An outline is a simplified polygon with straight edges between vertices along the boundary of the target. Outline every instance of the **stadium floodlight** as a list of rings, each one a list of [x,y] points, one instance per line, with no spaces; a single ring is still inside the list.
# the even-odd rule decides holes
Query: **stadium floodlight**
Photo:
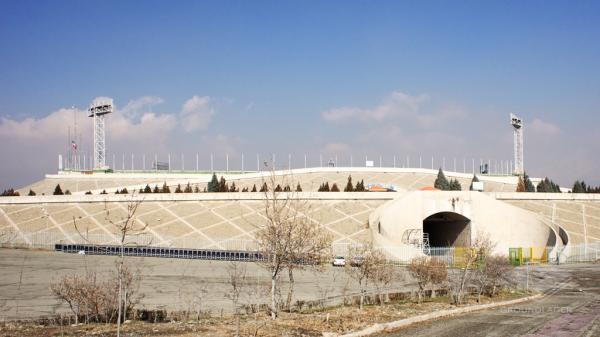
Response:
[[[523,122],[521,118],[511,113],[510,116],[511,120],[511,124],[513,128],[514,142],[514,173],[520,175],[524,173],[524,168],[523,145]]]
[[[113,112],[113,99],[98,99],[93,102],[88,109],[89,115],[88,117],[92,117],[94,120],[94,148],[93,169],[104,170],[108,168],[105,161],[106,150],[105,135],[105,119],[106,115]]]

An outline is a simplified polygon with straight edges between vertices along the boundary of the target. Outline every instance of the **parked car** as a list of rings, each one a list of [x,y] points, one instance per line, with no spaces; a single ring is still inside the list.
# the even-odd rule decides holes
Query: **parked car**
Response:
[[[340,266],[342,267],[346,265],[346,262],[344,257],[342,256],[337,256],[333,259],[332,264],[332,266]]]
[[[353,267],[357,267],[361,266],[364,262],[364,258],[361,256],[354,256],[350,261],[350,265]]]

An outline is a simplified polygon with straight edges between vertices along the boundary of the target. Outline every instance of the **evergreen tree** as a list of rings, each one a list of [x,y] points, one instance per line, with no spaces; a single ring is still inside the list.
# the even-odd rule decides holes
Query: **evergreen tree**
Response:
[[[277,186],[276,186],[274,191],[277,192],[281,192],[282,190],[282,188],[281,187],[278,183]]]
[[[64,194],[67,195],[71,195],[71,194],[70,190],[67,189]]]
[[[441,168],[439,168],[438,174],[436,179],[434,183],[434,187],[440,190],[449,190],[450,188],[450,184],[444,174]]]
[[[248,192],[248,188],[246,187],[245,186],[242,190],[242,192]]]
[[[547,178],[545,178],[539,182],[536,188],[536,192],[545,193],[545,192],[549,192],[550,186],[549,187],[549,182]]]
[[[160,193],[160,190],[156,184],[154,188],[152,191],[152,193]]]
[[[449,183],[449,190],[458,191],[462,190],[462,187],[460,183],[457,179],[451,179]]]
[[[59,184],[57,184],[53,193],[53,195],[62,195],[64,194]]]
[[[354,187],[353,187],[351,175],[349,175],[348,178],[347,184],[345,188],[344,187],[344,192],[352,192],[354,191]]]
[[[518,182],[516,190],[516,192],[525,192],[525,184],[522,177],[520,175],[518,178]]]
[[[228,185],[226,182],[225,178],[222,175],[221,177],[218,184],[218,192],[227,192],[229,189]]]
[[[200,190],[197,184],[196,186],[195,184],[194,189],[194,193],[200,193]]]
[[[90,191],[88,191],[84,194],[87,195],[92,195],[92,192]]]
[[[2,194],[0,196],[20,196],[20,193],[16,191],[15,192],[13,188],[9,188],[8,190],[4,190]]]
[[[475,182],[479,182],[479,180],[477,176],[475,175],[474,174],[471,182],[471,183],[469,187],[469,191],[470,189],[472,192],[473,188],[473,183]]]
[[[36,193],[31,189],[30,188],[28,195],[29,196],[36,196]]]
[[[268,187],[266,183],[267,182],[264,182],[259,192],[268,192]]]
[[[107,193],[105,189],[99,194],[103,194],[106,195]]]
[[[193,191],[193,190],[189,182],[188,182],[185,188],[184,189],[184,193],[192,193]]]
[[[586,193],[588,192],[585,187],[585,183],[581,181],[577,180],[576,180],[574,184],[572,189],[572,193]]]
[[[546,177],[541,181],[540,182],[537,187],[537,192],[546,193],[561,193],[559,185],[555,184],[553,181]]]
[[[210,182],[208,183],[207,187],[207,191],[210,192],[218,192],[219,190],[219,182],[215,173],[214,172]]]
[[[253,186],[251,190],[251,192],[257,192],[257,189],[255,184],[253,184]]]
[[[147,184],[144,189],[144,193],[152,193],[152,190],[148,184]]]
[[[330,191],[333,192],[340,192],[340,190],[337,185],[338,184],[334,183],[333,184]]]
[[[169,186],[168,186],[165,181],[161,190],[161,193],[171,193]]]
[[[325,183],[323,187],[323,191],[326,192],[330,192],[330,187],[328,182],[325,182]]]
[[[291,187],[289,185],[289,184],[285,186],[283,190],[285,192],[291,192]]]
[[[232,184],[230,188],[229,187],[229,192],[238,192],[238,190],[235,184],[235,182],[232,182]]]
[[[183,189],[182,191],[181,186],[182,185],[178,184],[175,190],[175,193],[183,193]]]
[[[359,181],[361,182],[357,182],[355,190],[357,192],[363,192],[365,191],[364,180]]]
[[[523,178],[525,188],[525,192],[535,192],[535,188],[529,177],[526,173],[524,173]]]
[[[127,188],[123,188],[120,192],[120,194],[128,194],[128,192]],[[69,193],[70,195],[70,192]]]
[[[296,192],[302,192],[302,188],[300,184],[301,183],[298,183],[296,188]]]

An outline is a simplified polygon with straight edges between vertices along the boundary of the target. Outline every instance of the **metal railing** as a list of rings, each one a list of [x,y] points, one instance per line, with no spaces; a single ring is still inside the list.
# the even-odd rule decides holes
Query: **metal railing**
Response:
[[[220,260],[231,261],[260,261],[264,260],[263,255],[259,252],[215,250],[205,249],[167,248],[161,247],[139,246],[128,247],[100,245],[78,244],[56,244],[53,250],[65,253],[74,253],[90,255],[111,255],[116,256],[123,255],[127,256],[150,257],[172,258],[189,259]]]

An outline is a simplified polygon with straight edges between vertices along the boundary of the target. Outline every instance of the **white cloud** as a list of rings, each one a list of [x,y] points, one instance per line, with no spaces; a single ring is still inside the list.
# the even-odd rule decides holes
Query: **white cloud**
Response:
[[[4,117],[0,119],[0,138],[5,139],[9,139],[17,141],[24,141],[29,140],[37,142],[52,140],[59,136],[66,139],[67,130],[67,126],[73,124],[75,114],[79,116],[78,123],[81,127],[83,132],[85,121],[85,111],[74,109],[63,108],[44,117],[40,118],[34,118],[30,117],[22,120],[16,120]]]
[[[23,154],[23,158],[34,156],[45,157],[48,153],[54,156],[58,153],[64,152],[67,144],[67,135],[69,127],[73,133],[73,123],[76,117],[78,131],[82,142],[80,149],[90,151],[92,142],[93,126],[92,119],[87,117],[87,111],[78,109],[63,108],[40,118],[31,117],[20,120],[5,118],[0,118],[0,141],[7,146],[0,149],[0,155],[4,154],[6,147],[29,148],[28,152]],[[107,146],[110,152],[115,151],[133,151],[151,147],[155,148],[162,147],[177,124],[176,114],[159,114],[148,112],[140,113],[140,117],[135,119],[121,110],[116,110],[113,114],[107,115],[106,128]],[[150,101],[143,97],[142,101],[151,102],[157,102],[161,100],[154,98]],[[131,100],[129,107],[139,104]],[[94,101],[102,98],[98,97]],[[19,161],[19,157],[14,160]]]
[[[185,132],[193,132],[193,131],[206,129],[211,120],[211,119],[214,114],[214,110],[211,105],[211,98],[208,96],[198,97],[200,96],[194,96],[183,104],[180,114],[181,121],[181,125]]]
[[[146,108],[150,108],[153,106],[163,103],[165,101],[161,97],[151,96],[144,96],[139,98],[131,100],[122,108],[118,111],[122,114],[130,118],[134,118],[138,117],[143,113],[142,109]]]
[[[322,118],[327,121],[334,122],[347,120],[351,119],[361,121],[381,121],[395,117],[404,117],[417,116],[422,105],[429,100],[427,95],[412,96],[399,91],[394,91],[380,104],[370,109],[359,108],[355,107],[343,107],[335,108],[322,112]]]
[[[533,132],[541,135],[552,136],[557,135],[561,133],[560,127],[552,123],[543,121],[543,120],[536,118],[530,123],[530,128]],[[527,125],[525,125],[526,129]]]

